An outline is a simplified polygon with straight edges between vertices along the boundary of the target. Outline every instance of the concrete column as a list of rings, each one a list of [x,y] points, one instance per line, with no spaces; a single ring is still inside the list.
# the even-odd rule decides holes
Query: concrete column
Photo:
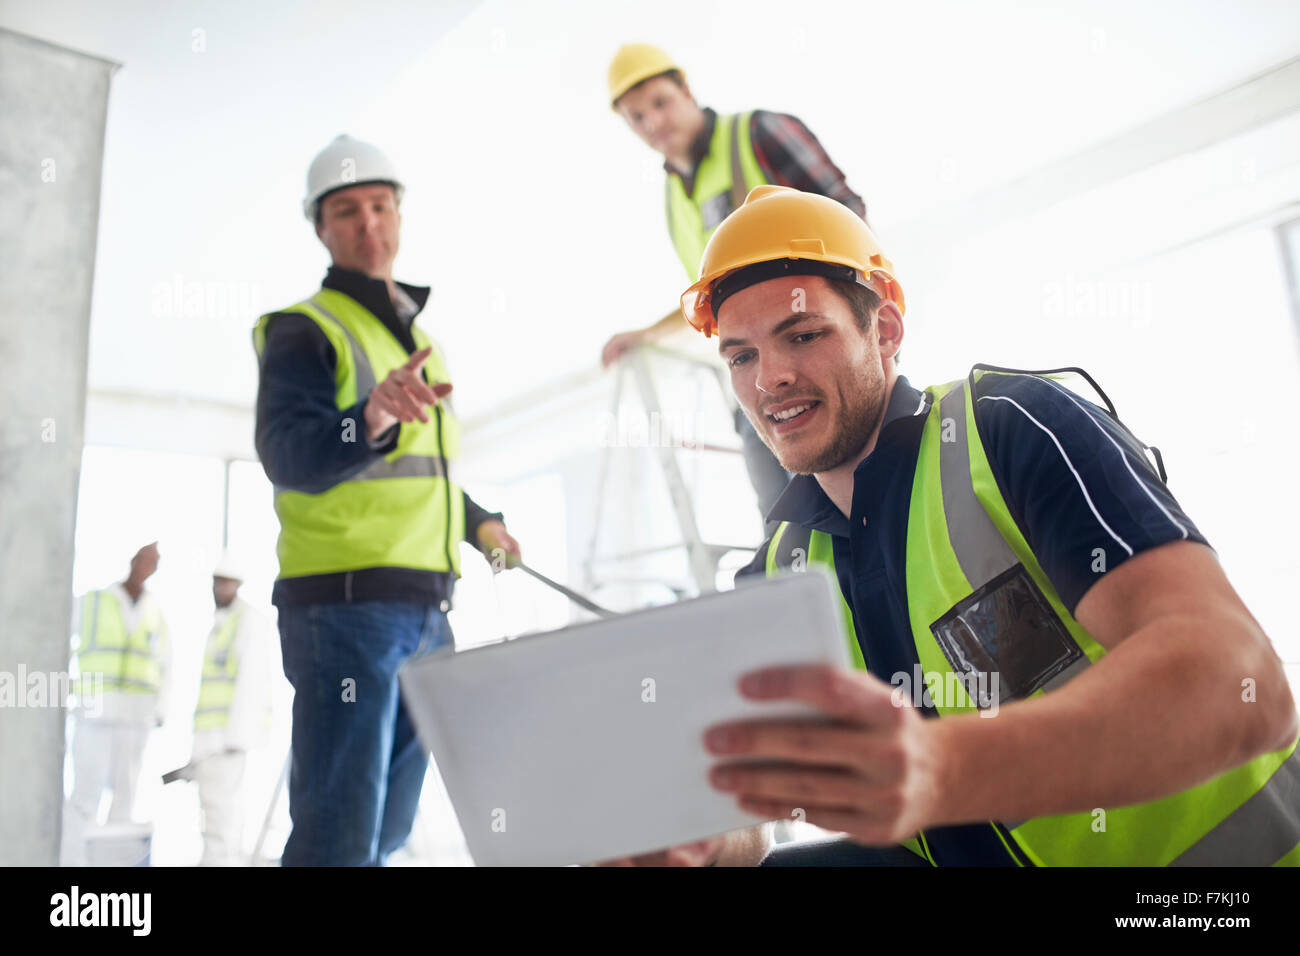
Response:
[[[63,783],[66,672],[68,668],[74,530],[86,391],[88,336],[98,220],[106,110],[110,80],[117,64],[0,28],[0,296],[0,533],[0,788],[0,866],[58,864]]]

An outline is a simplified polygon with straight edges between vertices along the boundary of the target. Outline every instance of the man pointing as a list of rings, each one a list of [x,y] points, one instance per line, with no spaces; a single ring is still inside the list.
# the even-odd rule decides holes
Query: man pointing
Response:
[[[261,367],[256,443],[266,473],[275,486],[280,572],[274,588],[286,676],[294,687],[290,808],[293,827],[282,857],[286,865],[378,865],[410,835],[427,762],[401,700],[395,672],[407,658],[453,643],[446,616],[459,568],[459,541],[519,557],[519,548],[500,518],[476,504],[455,482],[451,470],[460,450],[460,427],[447,401],[452,386],[440,353],[414,320],[428,299],[429,288],[394,281],[392,265],[399,249],[401,180],[388,157],[371,144],[340,135],[317,156],[309,169],[304,211],[333,260],[319,292],[287,309],[260,317],[253,336]]]

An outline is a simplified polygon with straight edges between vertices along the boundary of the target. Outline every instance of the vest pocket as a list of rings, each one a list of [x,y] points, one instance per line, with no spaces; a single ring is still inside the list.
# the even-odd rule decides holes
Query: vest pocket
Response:
[[[990,699],[976,701],[981,708],[1029,696],[1084,656],[1082,652],[1022,564],[1006,570],[962,600],[929,627],[955,674],[969,676],[984,696],[987,687]]]

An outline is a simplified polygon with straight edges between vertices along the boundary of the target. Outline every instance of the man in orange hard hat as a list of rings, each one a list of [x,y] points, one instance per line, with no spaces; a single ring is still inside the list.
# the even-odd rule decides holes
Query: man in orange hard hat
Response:
[[[976,365],[965,379],[919,390],[897,371],[906,304],[893,267],[868,227],[834,201],[763,185],[716,231],[703,254],[699,279],[683,296],[683,316],[717,343],[744,411],[783,465],[797,474],[771,512],[780,525],[743,574],[779,574],[818,562],[837,576],[850,622],[852,671],[823,666],[782,666],[742,676],[739,690],[753,701],[797,700],[820,712],[816,719],[744,720],[710,728],[701,744],[718,759],[710,783],[760,820],[802,818],[848,839],[776,850],[764,865],[1300,865],[1296,708],[1281,662],[1198,530],[1166,487],[1163,465],[1123,426],[1099,386],[1086,379],[1104,409],[1064,386],[1065,376]],[[702,864],[735,859],[754,834],[744,830],[662,852],[646,860]]]
[[[610,65],[608,79],[610,104],[646,144],[663,156],[666,179],[666,201],[669,235],[691,280],[698,274],[700,256],[713,229],[742,202],[749,189],[759,184],[774,183],[828,196],[865,218],[865,203],[846,183],[845,178],[807,127],[794,116],[756,110],[723,117],[697,103],[680,68],[663,50],[648,44],[629,44],[619,48]],[[739,412],[734,420],[742,441],[747,469],[762,511],[765,515],[790,478]],[[616,334],[603,346],[602,361],[607,367],[628,349],[656,340],[682,328],[680,311],[676,308],[650,326]]]

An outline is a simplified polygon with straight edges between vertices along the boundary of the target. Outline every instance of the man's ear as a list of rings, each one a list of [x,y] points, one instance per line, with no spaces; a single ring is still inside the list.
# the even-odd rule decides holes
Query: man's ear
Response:
[[[880,350],[882,356],[891,358],[899,352],[904,335],[903,317],[895,304],[891,300],[885,299],[877,309],[876,320],[876,333]]]

